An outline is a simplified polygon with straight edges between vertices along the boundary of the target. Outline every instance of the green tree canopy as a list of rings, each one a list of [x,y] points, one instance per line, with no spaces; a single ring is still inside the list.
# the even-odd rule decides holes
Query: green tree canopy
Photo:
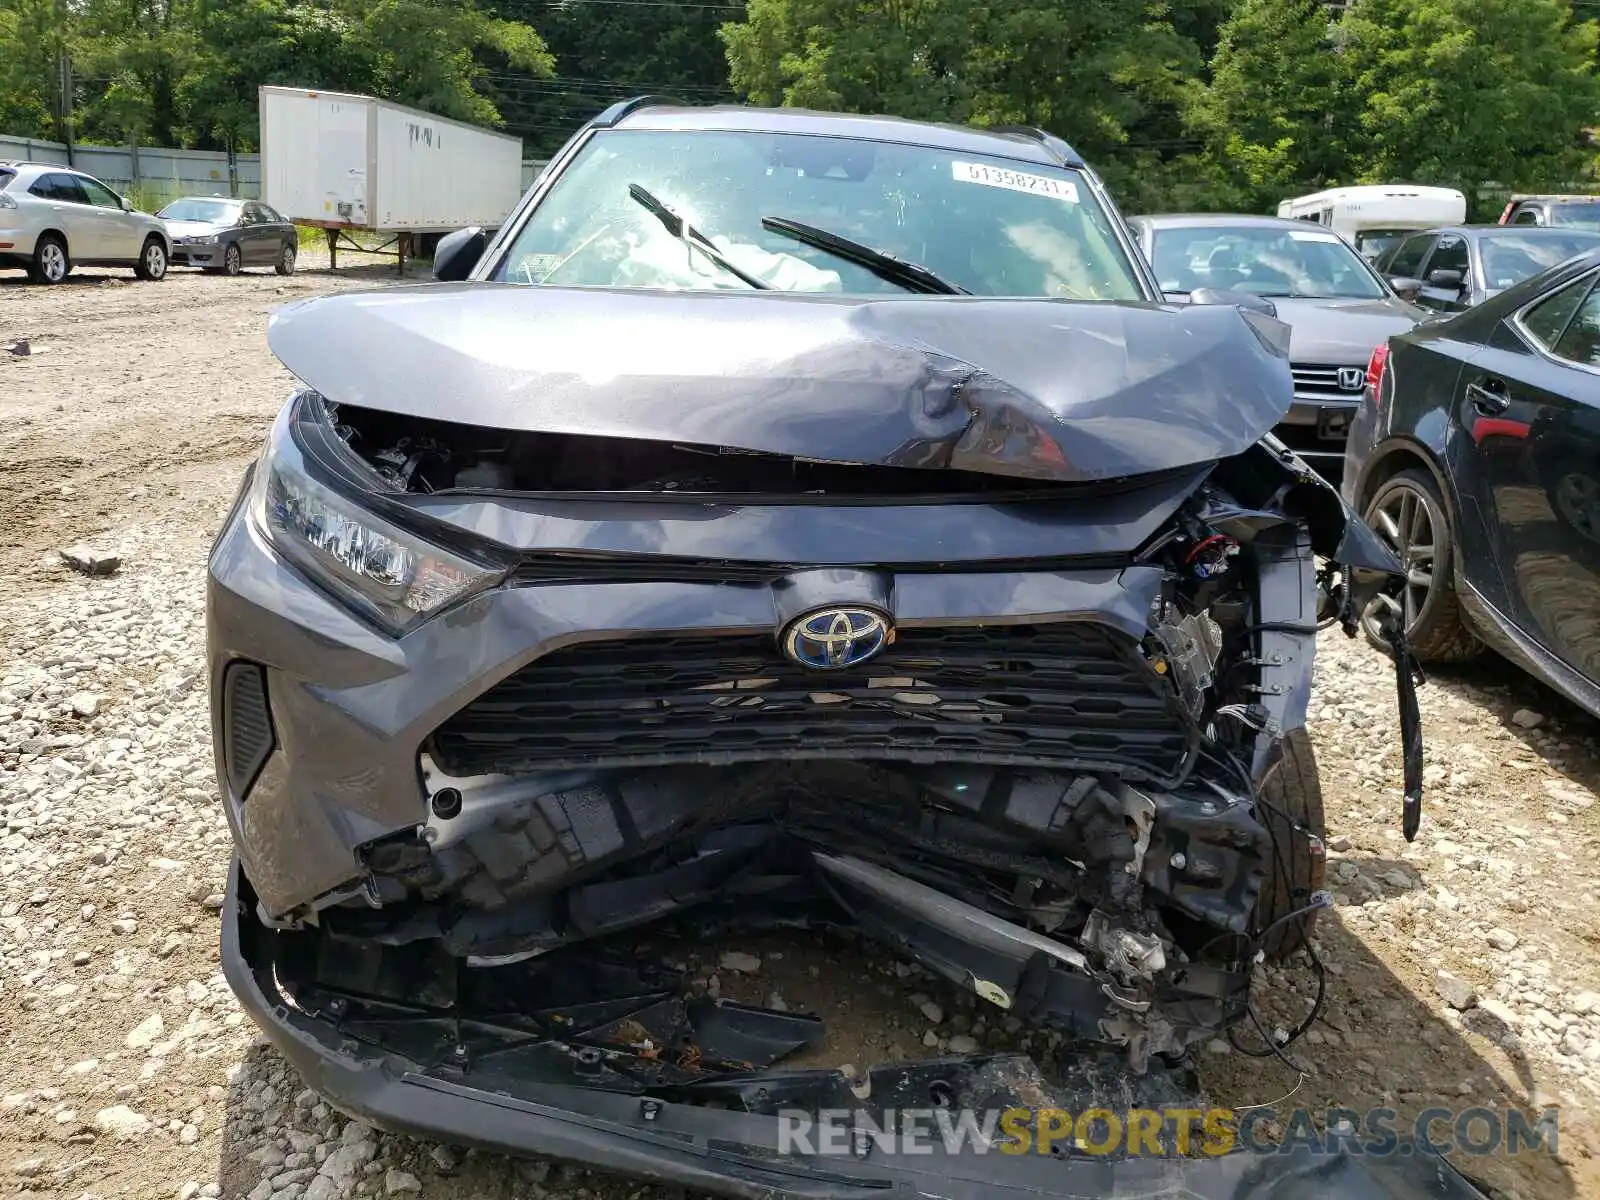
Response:
[[[1557,187],[1577,179],[1593,161],[1582,134],[1600,119],[1600,84],[1595,75],[1596,25],[1574,19],[1571,0],[1361,0],[1341,23],[1349,71],[1358,100],[1362,179],[1374,181],[1397,179],[1454,186],[1470,191],[1486,179],[1527,189]]]
[[[1320,0],[1241,0],[1222,27],[1212,62],[1209,86],[1193,88],[1188,114],[1190,127],[1204,142],[1206,159],[1230,198],[1250,210],[1273,206],[1283,196],[1349,181],[1352,177],[1351,136],[1355,122],[1348,73],[1333,12]]]

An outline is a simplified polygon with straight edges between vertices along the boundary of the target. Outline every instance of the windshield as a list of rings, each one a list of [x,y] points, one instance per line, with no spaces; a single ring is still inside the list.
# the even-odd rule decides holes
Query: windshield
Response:
[[[1370,229],[1357,232],[1353,238],[1353,243],[1358,251],[1371,262],[1376,262],[1389,250],[1399,243],[1410,231],[1409,229]]]
[[[159,211],[156,215],[166,220],[191,221],[218,224],[231,224],[236,220],[241,206],[239,202],[223,199],[186,198],[174,201]]]
[[[1480,251],[1486,288],[1493,290],[1508,288],[1572,257],[1600,246],[1600,232],[1591,233],[1576,231],[1569,233],[1553,234],[1546,232],[1486,236],[1480,239]]]
[[[1550,225],[1600,230],[1600,203],[1592,202],[1550,204],[1549,209]]]
[[[1232,290],[1266,296],[1321,298],[1382,298],[1388,293],[1365,261],[1335,234],[1317,229],[1208,225],[1161,228],[1154,232],[1152,261],[1163,292],[1182,294],[1203,288]]]
[[[711,131],[611,130],[595,134],[541,202],[495,271],[494,279],[520,283],[673,289],[750,289],[737,275],[690,248],[630,195],[630,184],[645,190],[705,236],[735,266],[776,290],[904,294],[906,288],[842,257],[762,226],[764,216],[807,225],[925,268],[952,285],[980,295],[1143,300],[1140,282],[1106,214],[1079,171],[922,147],[814,135]]]

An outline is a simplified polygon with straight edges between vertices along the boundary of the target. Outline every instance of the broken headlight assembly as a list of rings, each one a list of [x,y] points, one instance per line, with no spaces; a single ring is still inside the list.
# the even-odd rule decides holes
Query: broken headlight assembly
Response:
[[[303,393],[292,400],[276,420],[251,485],[250,514],[256,527],[277,551],[316,582],[391,633],[400,635],[435,613],[497,582],[504,570],[459,555],[389,521],[321,479],[298,435],[320,416],[320,401]]]

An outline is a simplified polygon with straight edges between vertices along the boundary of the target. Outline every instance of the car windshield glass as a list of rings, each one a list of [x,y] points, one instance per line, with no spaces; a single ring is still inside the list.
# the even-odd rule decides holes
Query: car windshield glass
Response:
[[[221,224],[235,222],[241,206],[238,202],[218,199],[187,198],[174,201],[159,211],[157,215],[164,220],[191,221]]]
[[[1266,296],[1325,298],[1382,298],[1386,293],[1381,283],[1361,257],[1334,233],[1315,229],[1208,225],[1160,228],[1154,232],[1152,259],[1163,292],[1186,293],[1202,288],[1224,289]]]
[[[1102,206],[1079,171],[925,147],[811,135],[713,131],[610,130],[595,134],[541,202],[498,266],[495,277],[508,282],[674,289],[748,289],[748,285],[687,247],[629,195],[629,184],[641,186],[706,236],[733,264],[777,290],[905,294],[904,288],[859,265],[761,226],[763,216],[777,216],[821,229],[927,269],[976,295],[1142,300],[1140,281]]]
[[[1396,245],[1405,237],[1409,230],[1370,229],[1359,231],[1354,235],[1353,242],[1358,251],[1370,261],[1376,262],[1385,253]]]
[[[1580,203],[1559,203],[1550,205],[1549,210],[1550,225],[1600,230],[1600,203]]]
[[[1570,233],[1546,233],[1492,235],[1481,239],[1480,250],[1486,287],[1496,290],[1508,288],[1576,255],[1600,246],[1600,232],[1588,233],[1574,230]]]

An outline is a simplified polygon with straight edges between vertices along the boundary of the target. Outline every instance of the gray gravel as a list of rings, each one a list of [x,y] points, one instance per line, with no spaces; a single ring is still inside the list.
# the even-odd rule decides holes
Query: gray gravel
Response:
[[[12,567],[30,583],[10,602],[0,640],[0,1008],[8,1032],[0,1066],[0,1183],[9,1194],[233,1200],[343,1200],[347,1197],[619,1197],[675,1195],[542,1162],[523,1163],[383,1134],[330,1109],[260,1040],[219,976],[216,921],[230,845],[215,793],[203,664],[203,572],[208,537],[226,509],[241,461],[236,455],[194,474],[179,500],[134,484],[117,496],[122,518],[81,530]],[[1421,692],[1427,738],[1428,813],[1414,845],[1400,838],[1399,763],[1389,663],[1334,631],[1322,637],[1312,718],[1328,802],[1330,885],[1338,902],[1317,939],[1333,985],[1326,1019],[1293,1051],[1306,1079],[1213,1042],[1201,1056],[1206,1087],[1225,1104],[1268,1103],[1296,1086],[1301,1100],[1562,1104],[1564,1150],[1556,1168],[1507,1164],[1500,1182],[1524,1196],[1600,1194],[1593,1116],[1600,1108],[1600,819],[1596,724],[1503,665],[1437,673]],[[859,1067],[897,1055],[1029,1043],[1025,1032],[881,954],[862,950],[847,970],[836,951],[802,937],[715,949],[694,970],[710,991],[819,1011],[842,1031],[835,1055]],[[1263,1008],[1273,1025],[1292,1026],[1309,995],[1304,971],[1264,971]],[[113,574],[89,576],[65,564],[57,550],[77,541],[121,563]],[[262,428],[279,393],[270,363],[258,371]],[[48,356],[0,365],[0,392],[8,381]],[[182,386],[163,379],[148,392],[151,406]]]

